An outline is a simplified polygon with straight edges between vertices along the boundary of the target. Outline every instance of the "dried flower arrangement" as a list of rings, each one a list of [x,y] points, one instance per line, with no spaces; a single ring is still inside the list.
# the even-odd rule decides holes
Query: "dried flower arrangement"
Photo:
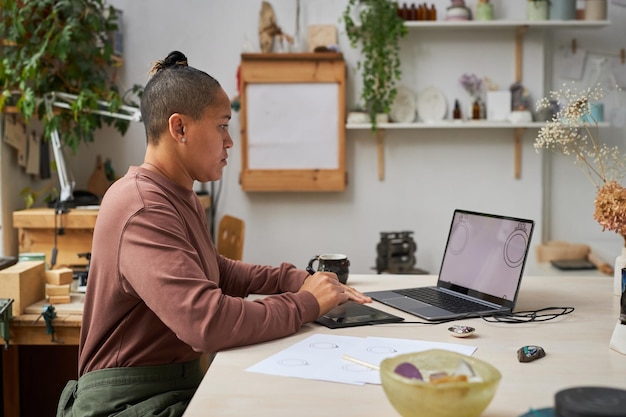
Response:
[[[473,98],[477,98],[482,94],[483,88],[483,80],[474,74],[463,73],[459,80],[460,83],[463,87]]]
[[[612,147],[599,141],[598,132],[598,121],[592,118],[592,106],[606,95],[603,89],[597,86],[578,91],[574,88],[566,88],[550,93],[550,97],[539,100],[537,109],[550,108],[555,100],[559,103],[559,112],[540,129],[534,145],[536,150],[543,149],[558,151],[566,157],[571,158],[597,189],[595,204],[594,219],[602,226],[602,230],[611,230],[623,236],[626,247],[626,189],[619,183],[626,173],[626,157],[616,145]]]

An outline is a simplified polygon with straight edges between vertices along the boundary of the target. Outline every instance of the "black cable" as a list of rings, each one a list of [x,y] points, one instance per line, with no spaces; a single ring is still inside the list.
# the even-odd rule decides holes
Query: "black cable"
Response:
[[[54,239],[52,251],[51,255],[50,268],[51,270],[56,265],[56,261],[58,253],[58,249],[57,240],[58,235],[64,235],[64,230],[62,220],[62,214],[68,211],[65,207],[63,202],[60,202],[60,198],[55,202],[54,215]],[[59,217],[59,226],[57,229],[57,217]]]
[[[435,325],[448,323],[461,320],[468,319],[476,318],[480,318],[483,316],[478,316],[468,313],[468,314],[458,317],[447,319],[438,320],[430,321],[432,320],[414,321],[406,321],[391,323],[389,324],[416,324]]]
[[[51,269],[53,269],[56,263],[57,256],[58,252],[57,241],[57,234],[58,236],[56,225],[56,212],[55,215],[54,236],[54,242],[51,255],[50,268]]]
[[[477,316],[470,314],[455,318],[432,321],[405,321],[387,324],[419,324],[432,325],[443,324],[455,321],[474,318],[481,318],[485,321],[492,323],[499,323],[516,324],[534,322],[542,322],[552,320],[572,313],[576,309],[573,307],[546,307],[536,310],[512,312],[499,312],[494,314]],[[556,312],[548,312],[554,310]]]
[[[553,307],[547,307],[536,310],[522,311],[504,314],[496,314],[492,316],[483,317],[483,320],[493,323],[507,323],[514,324],[534,322],[542,322],[552,320],[572,313],[576,309],[573,307]]]

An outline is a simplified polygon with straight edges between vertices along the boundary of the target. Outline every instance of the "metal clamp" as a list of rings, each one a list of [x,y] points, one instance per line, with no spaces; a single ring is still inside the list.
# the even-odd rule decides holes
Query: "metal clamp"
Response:
[[[33,324],[37,323],[43,316],[46,326],[46,332],[51,335],[51,341],[54,343],[63,343],[63,341],[55,338],[54,332],[54,328],[52,322],[57,316],[54,306],[50,305],[43,305],[42,312],[33,323]]]
[[[9,326],[9,322],[13,319],[12,312],[12,305],[15,299],[0,299],[0,337],[2,337],[5,342],[5,349],[9,348],[10,331]]]

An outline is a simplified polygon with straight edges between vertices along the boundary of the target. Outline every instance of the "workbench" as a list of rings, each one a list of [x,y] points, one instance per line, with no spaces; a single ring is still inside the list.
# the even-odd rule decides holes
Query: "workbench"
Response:
[[[13,226],[18,232],[18,247],[19,253],[44,253],[46,257],[46,263],[50,263],[53,249],[56,245],[57,251],[56,265],[87,265],[88,259],[78,256],[79,253],[91,252],[91,243],[96,220],[98,213],[98,209],[72,209],[66,213],[57,214],[53,208],[32,208],[13,212]]]
[[[32,208],[13,212],[13,226],[18,232],[18,247],[19,253],[44,253],[48,264],[50,263],[53,249],[56,245],[57,251],[56,265],[70,266],[85,266],[88,262],[87,257],[79,257],[77,254],[91,252],[92,238],[98,212],[97,205],[96,208],[73,208],[62,214],[55,213],[55,208]],[[210,195],[203,194],[198,197],[206,212],[210,209],[212,202]]]
[[[20,363],[19,359],[20,347],[27,346],[55,346],[66,350],[64,356],[69,356],[68,360],[53,356],[56,363],[46,363],[46,372],[53,368],[62,368],[63,375],[55,375],[55,380],[41,378],[41,387],[29,387],[30,394],[37,389],[49,391],[48,397],[58,398],[65,381],[77,378],[77,347],[79,343],[80,331],[82,320],[82,309],[84,294],[71,293],[72,303],[55,305],[56,317],[53,321],[54,337],[56,341],[52,341],[52,336],[46,332],[46,323],[40,315],[46,302],[43,300],[26,307],[24,313],[13,318],[10,325],[9,349],[2,348],[4,413],[4,417],[26,417],[21,408],[20,393]],[[3,346],[5,341],[0,337]],[[41,391],[37,394],[45,396]],[[42,403],[38,407],[45,407]]]
[[[26,375],[22,375],[22,382],[40,377],[40,386],[31,388],[48,402],[56,401],[66,381],[77,377],[78,348],[82,318],[82,303],[84,294],[72,293],[72,302],[68,304],[58,304],[54,306],[57,316],[53,322],[56,342],[47,334],[45,321],[39,317],[46,302],[42,300],[25,308],[23,312],[15,312],[15,316],[10,323],[10,345],[8,349],[3,348],[2,359],[4,410],[4,417],[25,417],[29,413],[20,408],[20,366],[24,365],[24,359],[20,365],[20,347],[31,349],[38,349],[34,358],[28,357],[29,362],[35,362],[45,356],[49,359],[38,367],[32,364]],[[65,213],[56,213],[54,208],[32,208],[13,212],[13,226],[18,232],[19,253],[44,253],[46,257],[46,265],[50,265],[53,248],[57,247],[57,255],[55,267],[81,267],[88,263],[88,257],[79,257],[78,254],[91,252],[93,233],[98,213],[97,208],[73,208]],[[22,405],[39,409],[37,415],[49,415],[50,404],[37,403],[35,399],[34,403],[22,401]],[[212,201],[209,195],[197,195],[208,214]],[[4,345],[4,340],[0,336],[0,340]]]

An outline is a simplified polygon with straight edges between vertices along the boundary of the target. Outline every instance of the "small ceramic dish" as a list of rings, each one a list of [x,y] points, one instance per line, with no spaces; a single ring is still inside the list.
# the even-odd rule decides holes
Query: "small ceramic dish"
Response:
[[[454,325],[448,328],[448,330],[452,336],[461,338],[470,336],[474,334],[476,329],[470,326],[460,325]]]

